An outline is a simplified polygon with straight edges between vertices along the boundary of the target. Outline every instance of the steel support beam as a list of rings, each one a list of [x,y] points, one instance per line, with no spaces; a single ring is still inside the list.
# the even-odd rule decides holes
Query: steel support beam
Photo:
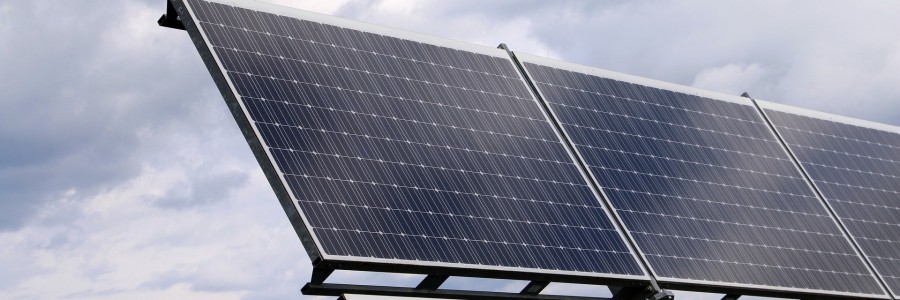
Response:
[[[452,290],[429,290],[410,288],[375,286],[359,285],[337,284],[316,284],[308,283],[301,290],[304,295],[327,296],[334,296],[338,297],[347,294],[373,295],[380,296],[407,297],[432,298],[439,298],[465,300],[510,300],[514,299],[531,300],[610,300],[609,298],[570,296],[546,295],[527,295],[516,293]]]
[[[728,294],[724,296],[723,297],[721,300],[736,300],[740,298],[741,296],[742,295],[732,294]],[[745,92],[744,94],[746,94]]]
[[[541,291],[548,286],[550,282],[544,281],[532,281],[527,285],[526,285],[520,293],[520,294],[527,295],[536,295],[540,294]]]
[[[417,285],[416,289],[421,290],[432,290],[430,291],[437,290],[450,276],[436,275],[428,275]]]
[[[157,22],[159,26],[165,27],[182,30],[187,30],[179,17],[177,12],[172,3],[168,0],[166,1],[167,5],[166,14],[163,14]]]

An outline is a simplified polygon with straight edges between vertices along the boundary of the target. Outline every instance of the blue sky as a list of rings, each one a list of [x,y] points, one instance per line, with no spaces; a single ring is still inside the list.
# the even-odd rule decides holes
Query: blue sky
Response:
[[[146,298],[295,299],[310,273],[310,262],[185,32],[157,27],[155,21],[165,10],[164,0],[88,1],[0,1],[0,299],[137,299]],[[848,2],[750,1],[430,1],[395,0],[281,1],[275,3],[493,47],[502,42],[517,50],[620,72],[733,94],[747,92],[760,99],[900,126],[900,2],[880,1]],[[342,272],[334,280],[362,283],[376,282],[413,285],[420,276],[381,277]],[[525,283],[453,279],[445,287],[516,290]],[[607,293],[603,289],[551,286],[551,290]],[[718,299],[722,295],[680,294],[680,299]]]

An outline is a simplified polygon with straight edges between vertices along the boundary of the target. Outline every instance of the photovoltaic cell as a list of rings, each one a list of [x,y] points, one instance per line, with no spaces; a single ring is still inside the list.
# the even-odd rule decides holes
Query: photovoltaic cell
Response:
[[[304,12],[293,15],[244,8],[199,0],[188,0],[192,14],[251,123],[326,259],[341,259],[403,263],[441,263],[453,265],[521,268],[533,272],[580,272],[584,275],[647,278],[602,204],[504,51],[487,48],[475,53],[361,29],[375,27],[358,25],[356,29],[303,18]]]
[[[851,295],[885,296],[879,284],[755,107],[749,100],[737,97],[714,99],[711,92],[698,95],[685,91],[701,91],[640,79],[625,79],[617,74],[517,53],[554,117],[577,151],[659,281]]]
[[[814,112],[758,101],[772,123],[835,212],[894,295],[900,294],[900,224],[900,128]]]

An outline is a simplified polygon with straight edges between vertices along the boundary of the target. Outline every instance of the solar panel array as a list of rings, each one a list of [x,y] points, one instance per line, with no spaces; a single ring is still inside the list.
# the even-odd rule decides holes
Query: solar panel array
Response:
[[[476,52],[456,49],[293,17],[199,0],[189,0],[194,16],[252,123],[262,140],[326,259],[383,260],[522,268],[537,272],[579,272],[592,276],[647,277],[558,135],[504,51],[485,47]]]
[[[439,39],[250,1],[183,0],[195,27],[186,26],[195,38],[200,36],[216,61],[206,61],[227,99],[237,99],[238,122],[244,132],[253,132],[264,147],[263,169],[278,174],[278,183],[286,189],[303,225],[324,260],[504,270],[647,281],[652,274],[659,282],[756,290],[886,298],[881,285],[751,100],[696,90],[517,53],[545,103],[538,102],[506,51]],[[767,110],[776,126],[810,176],[895,294],[900,284],[899,225],[900,134]]]
[[[900,129],[876,125],[838,117],[827,117],[820,113],[809,112],[760,102],[770,120],[820,191],[878,272],[894,295],[900,295],[900,216]]]
[[[747,99],[735,97],[727,101],[612,78],[612,71],[601,77],[583,67],[559,63],[533,56],[517,54],[551,111],[579,153],[605,195],[660,281],[697,281],[723,285],[734,284],[874,295],[884,294],[882,289],[753,104]]]

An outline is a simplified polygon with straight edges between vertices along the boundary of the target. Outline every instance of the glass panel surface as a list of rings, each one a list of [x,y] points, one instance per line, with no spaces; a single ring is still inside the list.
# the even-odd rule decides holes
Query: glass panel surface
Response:
[[[792,151],[858,244],[895,296],[900,294],[900,134],[896,133],[768,109],[766,113]]]
[[[848,240],[754,106],[693,95],[526,62],[525,66],[554,115],[580,154],[652,269],[661,281],[696,282],[719,285],[749,285],[790,289],[882,295],[882,290]]]
[[[486,55],[205,1],[190,0],[198,22],[262,141],[326,255],[361,258],[447,263],[640,276],[645,275],[601,203],[508,58]]]

